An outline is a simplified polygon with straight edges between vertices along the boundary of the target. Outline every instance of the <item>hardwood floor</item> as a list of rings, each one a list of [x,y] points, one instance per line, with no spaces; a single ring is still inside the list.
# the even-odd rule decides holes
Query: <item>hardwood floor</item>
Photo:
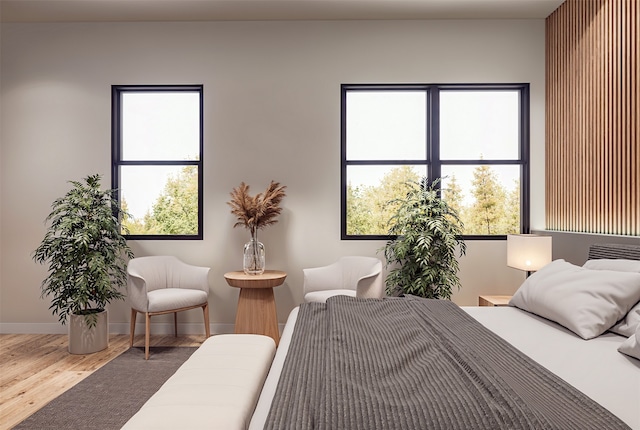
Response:
[[[129,335],[110,335],[108,348],[97,353],[86,355],[72,355],[68,353],[67,335],[27,334],[1,334],[0,339],[0,430],[10,429],[53,399],[129,348]],[[182,335],[177,337],[171,336],[151,336],[150,346],[198,346],[204,341],[204,335]],[[136,336],[135,346],[144,345],[144,335]]]

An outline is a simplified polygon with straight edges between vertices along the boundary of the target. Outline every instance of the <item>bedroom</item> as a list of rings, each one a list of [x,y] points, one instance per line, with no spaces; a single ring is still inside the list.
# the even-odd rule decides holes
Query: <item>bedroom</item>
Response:
[[[232,226],[234,221],[225,204],[230,190],[242,180],[261,188],[274,178],[289,187],[282,220],[261,235],[268,249],[268,266],[288,270],[287,283],[275,290],[279,321],[284,324],[288,311],[301,301],[302,268],[331,262],[338,255],[358,254],[375,256],[382,242],[339,240],[339,84],[344,83],[383,82],[530,82],[531,90],[531,229],[545,231],[545,20],[543,16],[535,19],[400,21],[389,20],[300,22],[290,21],[2,23],[2,150],[1,163],[2,249],[0,322],[2,332],[64,332],[38,295],[43,272],[29,257],[41,238],[50,202],[65,189],[66,181],[96,171],[108,174],[110,163],[110,85],[115,84],[168,83],[203,83],[205,88],[205,240],[177,242],[139,241],[132,245],[137,255],[172,253],[192,263],[211,266],[210,312],[213,333],[232,332],[238,293],[225,284],[222,274],[239,266],[239,254],[247,235]],[[453,297],[456,304],[473,305],[481,294],[512,294],[525,277],[523,273],[506,267],[506,248],[503,241],[472,241],[461,263],[462,289]],[[554,238],[554,254],[582,263],[589,243],[610,241],[610,237],[559,233]],[[129,310],[124,302],[110,306],[111,332],[127,333]],[[201,316],[194,312],[180,321],[185,331],[201,331]],[[159,319],[154,332],[169,332],[168,320]],[[616,242],[637,243],[638,237],[616,237]]]

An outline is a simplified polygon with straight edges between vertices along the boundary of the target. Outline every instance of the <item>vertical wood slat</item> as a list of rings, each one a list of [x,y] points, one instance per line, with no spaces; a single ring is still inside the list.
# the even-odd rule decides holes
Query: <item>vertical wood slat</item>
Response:
[[[640,142],[640,114],[638,110],[640,103],[640,80],[637,73],[630,75],[630,93],[631,101],[630,118],[636,120],[636,126],[631,125],[630,141],[632,142],[630,150],[630,171],[640,170],[640,163],[637,162],[637,154],[639,150]],[[640,62],[638,59],[638,53],[640,49],[640,42],[637,40],[640,35],[638,27],[640,26],[640,6],[637,1],[632,3],[629,15],[629,31],[631,43],[629,48],[631,53],[630,63],[637,71],[640,66]],[[630,196],[630,217],[633,221],[632,224],[640,225],[640,211],[633,212],[633,207],[640,207],[640,177],[635,184],[631,184],[630,188],[636,192]],[[639,143],[635,146],[633,142]]]
[[[620,23],[617,14],[617,8],[609,8],[609,12],[611,17],[612,30],[610,36],[612,40],[611,57],[612,70],[611,83],[613,104],[611,124],[612,128],[611,153],[611,165],[612,169],[610,189],[610,208],[612,216],[610,220],[610,224],[608,228],[611,230],[615,229],[617,221],[617,216],[621,208],[618,207],[619,203],[617,184],[619,164],[618,154],[619,138],[620,130],[618,126],[618,119],[620,115],[619,108],[619,86],[621,82],[619,72],[618,52],[620,48],[619,43],[619,39]]]
[[[545,22],[546,41],[546,133],[546,223],[548,229],[556,230],[640,236],[640,41],[640,0],[566,0]]]

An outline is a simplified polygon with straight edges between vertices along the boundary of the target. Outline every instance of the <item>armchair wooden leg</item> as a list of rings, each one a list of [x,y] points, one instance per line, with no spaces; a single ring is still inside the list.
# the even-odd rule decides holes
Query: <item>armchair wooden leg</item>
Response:
[[[130,329],[130,347],[133,347],[135,330],[135,326],[137,314],[136,310],[132,308],[131,310]]]
[[[174,312],[174,337],[177,337],[178,324],[177,323],[177,312]]]
[[[145,312],[145,360],[148,360],[149,354],[150,332],[150,314],[147,312]]]
[[[209,317],[208,306],[208,302],[203,305],[204,320],[205,328],[206,338],[210,338],[210,328]]]

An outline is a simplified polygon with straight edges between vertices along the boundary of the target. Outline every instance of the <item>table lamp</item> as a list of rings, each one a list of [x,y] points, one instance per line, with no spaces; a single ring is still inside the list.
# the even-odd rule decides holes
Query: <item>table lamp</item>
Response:
[[[532,271],[536,271],[552,261],[552,237],[532,234],[516,234],[512,235],[507,235],[507,266],[526,271],[528,277]]]

